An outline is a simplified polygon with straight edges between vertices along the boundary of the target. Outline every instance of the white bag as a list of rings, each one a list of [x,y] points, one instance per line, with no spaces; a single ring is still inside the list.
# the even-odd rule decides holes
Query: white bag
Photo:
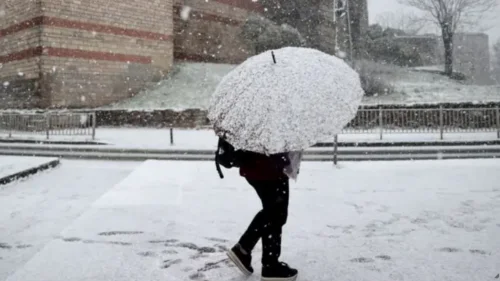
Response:
[[[290,161],[290,164],[286,167],[285,168],[285,173],[290,179],[297,180],[298,173],[299,171],[302,158],[303,151],[294,151],[288,153],[288,157]]]

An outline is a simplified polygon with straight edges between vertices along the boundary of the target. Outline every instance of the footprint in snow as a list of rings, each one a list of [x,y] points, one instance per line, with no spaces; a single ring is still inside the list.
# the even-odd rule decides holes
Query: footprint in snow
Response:
[[[102,236],[108,236],[125,235],[135,235],[142,234],[145,232],[139,231],[111,231],[107,232],[102,232],[97,235]]]
[[[357,257],[359,258],[355,258],[350,260],[351,262],[360,263],[369,263],[374,262],[374,259],[370,258],[362,257]]]
[[[154,252],[150,251],[144,251],[146,252],[142,252],[136,253],[140,256],[147,257],[155,257],[158,255]]]
[[[463,251],[457,248],[446,247],[438,249],[439,252],[444,252],[453,253],[459,252]]]
[[[390,256],[386,255],[380,255],[376,256],[376,258],[384,260],[391,260],[392,258]]]
[[[469,252],[473,254],[488,255],[489,253],[483,250],[473,249],[469,250]]]

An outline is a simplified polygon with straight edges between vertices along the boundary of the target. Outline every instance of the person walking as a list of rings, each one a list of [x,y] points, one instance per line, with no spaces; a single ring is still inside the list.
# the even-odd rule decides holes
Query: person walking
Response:
[[[262,210],[257,213],[247,229],[240,239],[238,243],[228,252],[228,256],[240,270],[244,274],[248,276],[253,274],[252,261],[252,251],[260,239],[262,239],[262,281],[292,281],[296,280],[298,273],[297,269],[292,268],[285,263],[279,261],[281,250],[282,228],[286,224],[288,215],[289,195],[289,177],[286,173],[286,169],[291,165],[288,153],[277,154],[269,156],[255,153],[247,153],[244,160],[240,166],[240,175],[246,179],[250,185],[254,188],[262,203]]]

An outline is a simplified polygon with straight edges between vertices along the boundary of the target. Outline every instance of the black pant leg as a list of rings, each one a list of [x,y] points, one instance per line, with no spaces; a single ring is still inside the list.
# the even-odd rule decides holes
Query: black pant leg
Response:
[[[259,240],[262,236],[264,225],[268,224],[268,216],[266,216],[264,209],[264,202],[268,201],[270,196],[270,190],[267,186],[266,181],[248,181],[250,185],[254,188],[258,195],[263,205],[263,209],[257,213],[247,229],[240,239],[239,243],[246,251],[251,252],[254,248]]]
[[[265,267],[277,263],[281,253],[281,242],[282,228],[286,223],[288,215],[289,193],[289,183],[288,179],[282,179],[271,181],[249,181],[256,191],[262,201],[263,209],[258,212],[241,238],[239,243],[246,251],[251,252],[260,238],[262,238],[263,250],[262,262]]]
[[[269,216],[268,223],[264,228],[262,235],[263,252],[262,261],[263,266],[271,266],[278,262],[281,252],[282,227],[286,224],[288,215],[289,193],[289,184],[288,179],[282,179],[284,180],[275,181],[267,187],[271,190],[271,192],[269,200],[265,202],[264,213]]]

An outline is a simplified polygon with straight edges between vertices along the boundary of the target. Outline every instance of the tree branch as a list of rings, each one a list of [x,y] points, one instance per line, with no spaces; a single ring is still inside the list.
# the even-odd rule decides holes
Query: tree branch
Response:
[[[492,11],[498,5],[497,0],[399,0],[398,2],[418,9],[426,13],[435,19],[439,26],[448,25],[454,30],[461,26],[470,26],[478,24],[480,21],[487,13]]]

